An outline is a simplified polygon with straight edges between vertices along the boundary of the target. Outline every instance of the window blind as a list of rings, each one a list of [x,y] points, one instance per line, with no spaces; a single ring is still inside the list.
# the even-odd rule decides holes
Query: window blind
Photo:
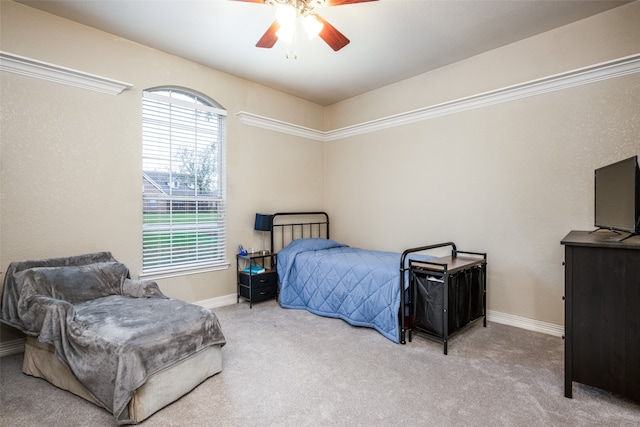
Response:
[[[226,264],[225,183],[225,137],[226,111],[216,107],[203,98],[183,90],[162,89],[143,92],[142,138],[143,200],[143,274],[214,266]]]

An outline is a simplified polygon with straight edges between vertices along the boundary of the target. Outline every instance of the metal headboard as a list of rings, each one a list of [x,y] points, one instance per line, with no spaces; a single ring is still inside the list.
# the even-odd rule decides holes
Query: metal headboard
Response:
[[[292,241],[301,238],[312,238],[312,237],[329,239],[329,215],[325,212],[282,212],[273,214],[273,226],[271,234],[271,252],[274,253],[283,248]]]

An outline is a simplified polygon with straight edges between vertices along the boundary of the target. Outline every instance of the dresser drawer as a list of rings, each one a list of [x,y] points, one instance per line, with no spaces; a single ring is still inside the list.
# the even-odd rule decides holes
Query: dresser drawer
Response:
[[[240,296],[250,300],[253,303],[260,302],[269,299],[275,298],[277,295],[277,284],[273,284],[258,286],[248,287],[240,286]]]
[[[258,287],[273,285],[271,286],[277,286],[277,271],[271,270],[263,273],[251,275],[244,273],[239,273],[239,278],[240,284],[247,286]]]

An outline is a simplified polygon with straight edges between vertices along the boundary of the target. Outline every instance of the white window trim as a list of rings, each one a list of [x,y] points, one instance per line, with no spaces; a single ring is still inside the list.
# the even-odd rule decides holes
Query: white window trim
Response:
[[[139,279],[145,279],[149,280],[154,279],[164,279],[189,275],[199,274],[219,271],[228,270],[230,266],[229,261],[221,264],[208,265],[207,267],[202,266],[195,266],[191,268],[184,267],[178,268],[168,268],[164,270],[160,270],[151,272],[141,272],[138,276]]]
[[[166,267],[156,267],[150,268],[146,271],[142,270],[137,277],[147,279],[159,279],[224,270],[229,268],[230,264],[227,258],[226,247],[226,234],[227,228],[226,211],[227,207],[226,186],[226,122],[221,129],[221,137],[222,143],[220,149],[221,182],[217,199],[221,201],[223,207],[222,214],[223,218],[222,231],[224,242],[222,246],[217,248],[223,253],[222,260],[185,262],[181,265],[170,265]],[[227,117],[226,110],[212,106],[194,102],[193,104],[180,99],[170,98],[165,95],[156,94],[148,91],[143,91],[143,97],[152,100],[191,109],[210,112],[219,116]],[[160,90],[176,90],[203,99],[208,102],[215,102],[208,99],[189,89],[167,87],[149,89],[149,91]]]

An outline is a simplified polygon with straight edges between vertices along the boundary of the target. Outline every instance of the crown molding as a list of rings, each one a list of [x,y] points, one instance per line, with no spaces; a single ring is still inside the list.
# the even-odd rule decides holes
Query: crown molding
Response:
[[[251,113],[241,111],[235,114],[239,117],[241,123],[253,126],[301,137],[314,140],[322,141],[326,140],[325,132],[320,131],[305,127],[270,118]]]
[[[243,123],[263,128],[322,141],[331,141],[430,119],[534,96],[556,91],[640,72],[640,54],[633,55],[554,75],[442,103],[330,131],[324,132],[245,112],[237,113]]]
[[[17,55],[0,51],[0,70],[11,72],[23,75],[94,91],[111,95],[118,95],[124,90],[132,88],[131,84],[126,83],[67,68]]]

